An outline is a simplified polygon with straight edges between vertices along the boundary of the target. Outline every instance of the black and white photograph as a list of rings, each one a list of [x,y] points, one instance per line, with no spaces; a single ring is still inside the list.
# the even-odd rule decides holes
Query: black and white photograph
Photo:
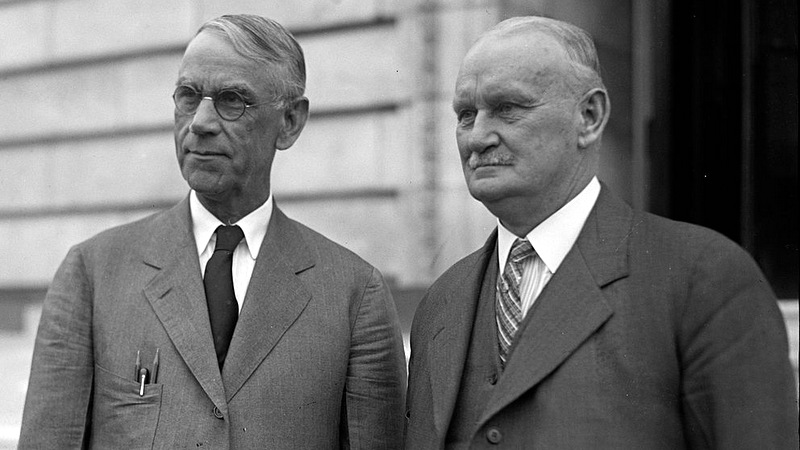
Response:
[[[785,0],[307,0],[0,0],[0,371],[0,449],[798,449],[799,340],[797,3]]]

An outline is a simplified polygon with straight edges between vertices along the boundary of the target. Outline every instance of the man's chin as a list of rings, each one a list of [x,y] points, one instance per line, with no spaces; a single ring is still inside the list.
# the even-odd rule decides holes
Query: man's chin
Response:
[[[508,188],[496,180],[472,180],[468,185],[468,189],[473,198],[483,203],[492,203],[503,199],[508,196]]]
[[[223,182],[221,174],[196,171],[184,176],[190,188],[202,195],[212,197],[225,191],[226,189],[225,183]]]

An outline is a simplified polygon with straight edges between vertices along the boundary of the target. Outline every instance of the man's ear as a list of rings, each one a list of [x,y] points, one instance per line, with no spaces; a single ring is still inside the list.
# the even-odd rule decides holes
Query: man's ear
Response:
[[[293,145],[300,135],[307,121],[309,108],[309,100],[305,97],[301,97],[292,101],[286,108],[283,113],[283,126],[277,139],[275,147],[279,150],[283,150],[287,149]]]
[[[610,103],[606,91],[600,88],[594,88],[585,94],[580,103],[581,125],[578,136],[578,144],[579,148],[586,148],[599,140],[607,123],[610,111]]]

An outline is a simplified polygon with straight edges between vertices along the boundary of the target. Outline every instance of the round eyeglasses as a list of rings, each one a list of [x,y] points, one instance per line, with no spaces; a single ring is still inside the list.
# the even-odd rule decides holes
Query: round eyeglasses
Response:
[[[218,115],[223,119],[227,121],[235,121],[245,114],[247,108],[256,107],[275,102],[265,102],[257,104],[248,104],[244,99],[241,94],[234,90],[226,89],[220,91],[210,96],[205,96],[200,92],[189,86],[178,86],[172,96],[177,110],[184,115],[194,115],[201,104],[202,100],[207,99],[211,100]]]

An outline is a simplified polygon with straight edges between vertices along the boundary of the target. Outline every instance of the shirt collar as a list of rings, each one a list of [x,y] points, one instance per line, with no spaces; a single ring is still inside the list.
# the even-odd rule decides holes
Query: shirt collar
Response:
[[[575,197],[529,232],[526,237],[551,273],[555,273],[576,241],[599,195],[601,187],[597,178],[593,177],[586,187]],[[502,225],[498,218],[498,258],[500,273],[502,274],[511,248],[517,236]]]
[[[266,234],[268,224],[271,218],[273,200],[271,192],[266,202],[234,224],[239,225],[243,232],[251,258],[255,260],[257,257]],[[199,256],[205,250],[214,235],[217,227],[224,224],[202,205],[193,189],[190,193],[190,210],[193,226],[193,231]]]

